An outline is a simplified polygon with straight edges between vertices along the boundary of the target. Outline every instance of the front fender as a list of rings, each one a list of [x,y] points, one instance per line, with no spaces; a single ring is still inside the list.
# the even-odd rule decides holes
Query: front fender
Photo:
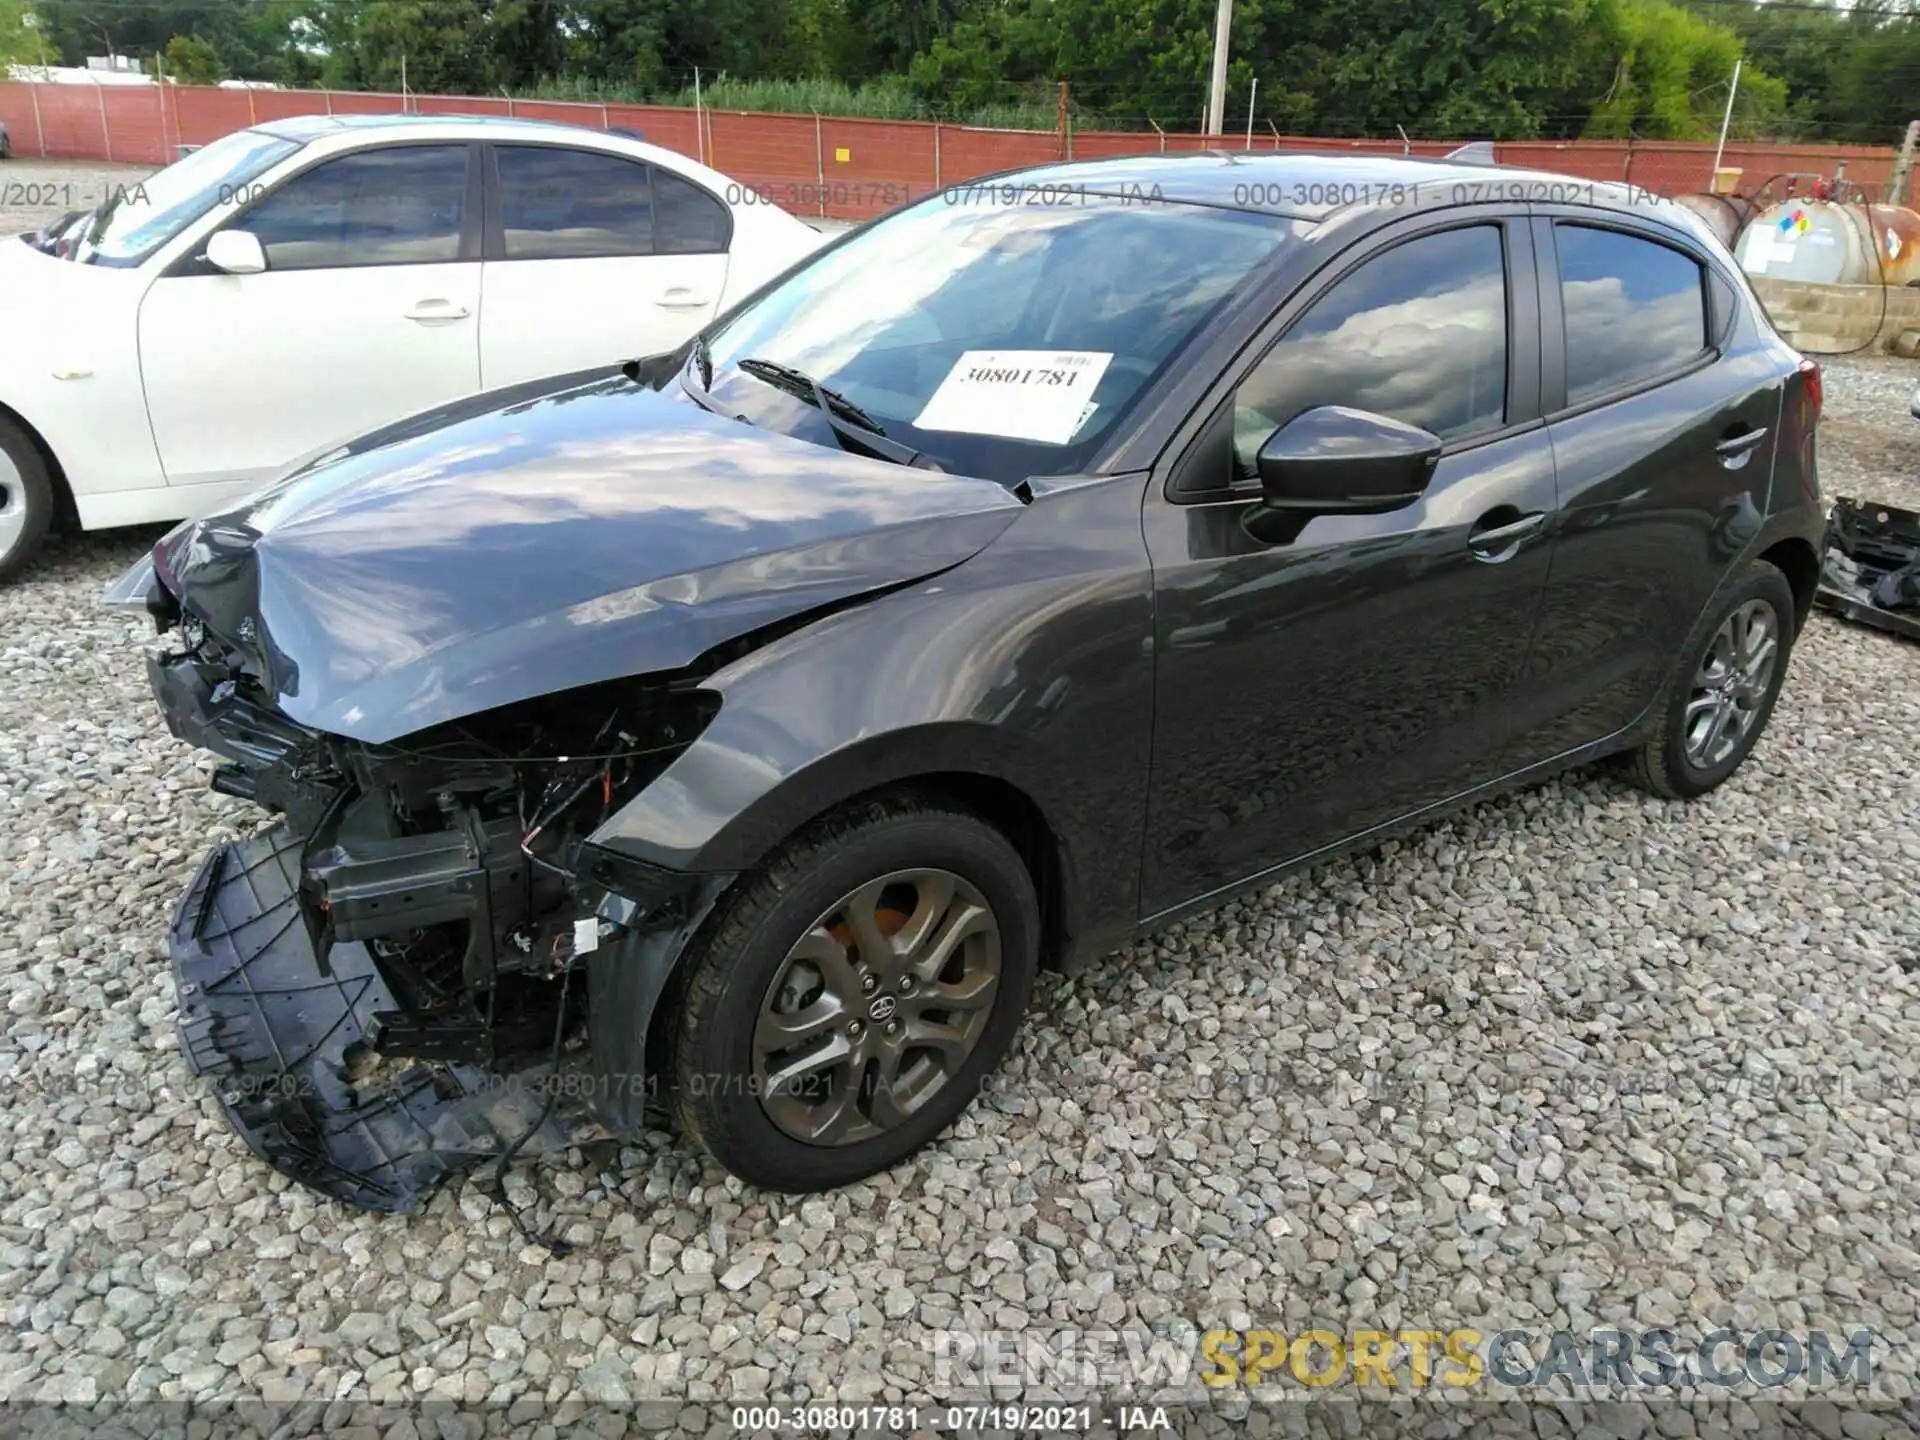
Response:
[[[82,502],[90,495],[161,486],[166,482],[148,420],[139,361],[136,319],[146,279],[142,271],[82,265],[39,253],[18,237],[0,238],[0,307],[7,344],[0,347],[0,406],[38,435]]]
[[[1105,479],[1038,497],[1026,519],[958,569],[835,614],[746,656],[703,682],[720,696],[719,713],[691,746],[591,838],[593,844],[655,866],[698,873],[751,871],[800,826],[860,794],[936,775],[982,776],[1019,790],[1044,817],[1056,846],[1068,932],[1089,939],[1125,936],[1137,917],[1139,856],[1144,829],[1151,718],[1152,584],[1138,521],[1143,478]]]

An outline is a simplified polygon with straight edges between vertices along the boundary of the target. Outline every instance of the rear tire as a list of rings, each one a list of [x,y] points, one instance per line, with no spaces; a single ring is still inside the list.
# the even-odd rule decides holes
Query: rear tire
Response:
[[[1767,561],[1754,561],[1718,595],[1686,641],[1662,700],[1658,726],[1641,748],[1626,755],[1625,775],[1636,786],[1663,798],[1693,799],[1716,789],[1744,762],[1766,727],[1785,676],[1798,619],[1792,589],[1782,572]]]
[[[981,1089],[1010,1046],[1029,998],[1038,959],[1040,919],[1033,881],[1020,855],[1000,832],[965,810],[932,797],[902,796],[857,804],[802,831],[725,899],[686,963],[685,979],[668,1013],[667,1041],[679,1126],[730,1172],[762,1188],[800,1194],[845,1185],[898,1163],[943,1132]]]
[[[40,546],[50,528],[54,512],[54,487],[43,457],[27,435],[10,422],[0,418],[0,583],[16,575]]]

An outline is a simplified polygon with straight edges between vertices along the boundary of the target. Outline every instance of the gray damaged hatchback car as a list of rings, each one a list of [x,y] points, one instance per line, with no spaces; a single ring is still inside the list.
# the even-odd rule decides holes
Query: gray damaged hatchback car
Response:
[[[662,357],[479,397],[346,444],[237,508],[179,527],[123,585],[165,632],[151,684],[174,733],[222,757],[213,784],[277,818],[256,836],[214,848],[181,903],[171,933],[186,1054],[252,1147],[291,1176],[363,1206],[402,1210],[461,1168],[561,1143],[577,1120],[630,1134],[657,1097],[722,1164],[756,1184],[798,1191],[840,1184],[898,1161],[950,1125],[1013,1043],[1038,966],[1079,962],[1295,866],[1571,765],[1610,756],[1655,794],[1690,798],[1727,780],[1764,728],[1817,582],[1819,372],[1776,336],[1725,250],[1687,211],[1604,185],[1447,163],[1215,154],[1059,165],[942,192],[844,237]]]

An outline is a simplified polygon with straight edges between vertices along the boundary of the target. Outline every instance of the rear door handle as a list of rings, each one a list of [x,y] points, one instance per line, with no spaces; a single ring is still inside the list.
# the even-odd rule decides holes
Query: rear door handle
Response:
[[[1502,561],[1510,557],[1522,543],[1542,530],[1546,522],[1546,512],[1533,512],[1502,523],[1487,525],[1485,518],[1469,533],[1468,546],[1478,558],[1492,562]]]
[[[677,310],[706,308],[710,303],[709,297],[698,294],[684,287],[674,287],[669,289],[655,302],[658,307]]]
[[[1767,439],[1768,431],[1763,428],[1754,428],[1743,433],[1727,437],[1716,444],[1715,449],[1723,464],[1728,468],[1738,468],[1746,462],[1752,452]]]
[[[414,306],[405,312],[405,318],[420,323],[448,322],[467,318],[471,311],[466,307],[457,305],[446,299],[434,298],[417,301]]]

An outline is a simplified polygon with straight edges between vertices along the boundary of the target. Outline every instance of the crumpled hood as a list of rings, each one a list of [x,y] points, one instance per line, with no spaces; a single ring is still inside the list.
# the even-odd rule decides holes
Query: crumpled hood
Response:
[[[481,397],[380,431],[225,512],[179,526],[155,547],[159,577],[216,634],[262,657],[280,709],[307,726],[374,743],[553,691],[686,665],[715,645],[793,614],[947,569],[983,549],[1023,507],[1006,488],[988,480],[899,467],[747,426],[616,376],[557,392],[550,381]]]

